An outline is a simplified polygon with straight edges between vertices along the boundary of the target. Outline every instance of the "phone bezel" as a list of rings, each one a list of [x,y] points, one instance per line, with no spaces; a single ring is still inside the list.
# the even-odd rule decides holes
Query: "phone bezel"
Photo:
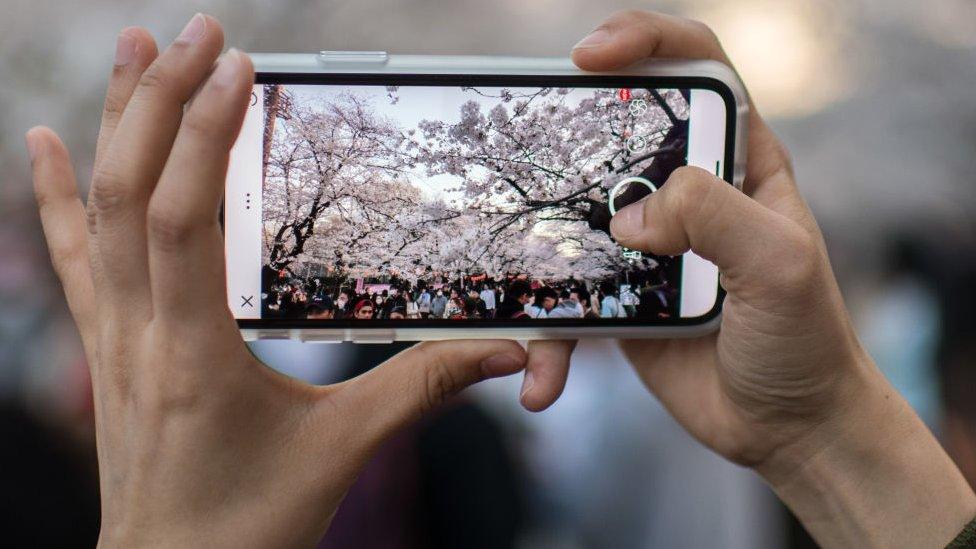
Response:
[[[337,83],[348,77],[360,82],[389,83],[410,80],[447,82],[453,75],[465,82],[515,82],[528,85],[544,82],[576,81],[584,85],[588,79],[597,87],[619,83],[646,82],[645,86],[714,89],[726,104],[725,179],[741,190],[745,177],[749,106],[748,95],[737,74],[729,66],[714,60],[692,59],[649,59],[619,70],[597,73],[580,71],[569,58],[388,54],[384,52],[322,52],[315,53],[252,53],[251,57],[261,81],[324,82]],[[609,319],[588,322],[556,319],[520,321],[506,320],[458,321],[442,320],[362,321],[310,321],[302,319],[238,319],[243,339],[295,339],[304,341],[330,343],[342,341],[365,343],[469,338],[562,339],[593,337],[643,338],[697,337],[717,330],[721,319],[721,307],[725,293],[719,284],[716,304],[708,314],[688,319],[670,319],[664,322]]]
[[[517,87],[536,86],[604,88],[647,88],[702,89],[714,91],[722,98],[726,108],[726,130],[723,180],[733,185],[735,162],[738,106],[733,90],[722,80],[708,76],[626,75],[601,75],[579,74],[568,75],[486,74],[479,73],[457,74],[376,73],[368,72],[271,72],[257,72],[255,83],[260,84],[455,86]],[[720,315],[725,293],[717,279],[718,290],[713,308],[702,316],[659,319],[602,318],[598,319],[491,319],[373,319],[366,321],[351,319],[316,320],[279,318],[237,319],[239,328],[249,330],[355,330],[368,329],[390,331],[413,329],[460,330],[482,328],[511,329],[567,328],[585,330],[597,328],[639,328],[648,329],[696,327],[711,323]]]

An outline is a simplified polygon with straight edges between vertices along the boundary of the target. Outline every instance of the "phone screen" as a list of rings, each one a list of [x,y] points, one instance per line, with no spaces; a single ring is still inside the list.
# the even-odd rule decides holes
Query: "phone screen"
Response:
[[[675,168],[693,164],[731,180],[733,104],[730,93],[694,82],[662,79],[570,77],[521,80],[511,77],[358,78],[338,75],[259,74],[240,136],[232,152],[224,205],[224,217],[229,307],[242,326],[361,326],[527,324],[542,322],[576,325],[635,324],[695,324],[717,315],[721,299],[717,267],[692,253],[671,258],[621,247],[608,233],[612,213],[660,189]]]

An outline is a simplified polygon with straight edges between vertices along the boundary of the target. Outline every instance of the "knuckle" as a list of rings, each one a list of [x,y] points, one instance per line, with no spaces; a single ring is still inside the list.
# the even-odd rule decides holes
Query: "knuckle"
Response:
[[[87,259],[87,251],[84,246],[64,243],[58,244],[51,243],[49,246],[49,252],[54,270],[60,280],[64,281],[69,278],[75,268]]]
[[[422,413],[426,413],[447,400],[451,396],[457,392],[457,381],[450,366],[440,354],[432,354],[428,359],[429,366],[425,371],[426,376],[424,398],[421,407]]]
[[[166,69],[158,62],[154,62],[144,72],[139,79],[136,87],[144,93],[157,94],[165,94],[170,88],[172,83]]]
[[[696,19],[687,19],[688,23],[692,26],[696,33],[713,42],[718,43],[719,41],[715,32],[708,24]]]
[[[221,126],[212,114],[198,109],[191,109],[183,120],[181,126],[181,131],[187,134],[191,139],[209,141],[215,140],[222,137]]]
[[[152,98],[152,101],[164,101],[182,104],[186,103],[200,82],[194,71],[190,71],[174,65],[171,60],[165,60],[161,58],[156,61],[142,74],[137,85],[138,91]]]
[[[154,391],[146,391],[146,398],[149,412],[155,414],[157,418],[162,419],[169,417],[175,417],[192,413],[200,409],[204,404],[205,399],[199,388],[202,381],[195,376],[172,368],[168,368],[160,372],[166,374],[166,383],[160,383]]]
[[[184,246],[191,236],[197,229],[196,225],[191,218],[178,214],[167,208],[151,205],[147,214],[147,231],[154,244],[166,250],[178,249]]]
[[[658,23],[646,13],[642,12],[637,12],[632,20],[641,33],[647,36],[650,43],[654,44],[654,48],[661,44],[663,37],[663,31]]]
[[[676,214],[683,218],[693,217],[709,199],[714,190],[715,186],[705,178],[701,176],[701,169],[690,167],[681,167],[673,173],[667,187],[671,187],[671,192],[665,195],[671,200],[668,205]]]
[[[707,56],[713,59],[722,59],[724,56],[724,51],[718,36],[710,26],[701,21],[693,19],[687,19],[688,23],[699,37],[702,42],[707,48]]]
[[[109,172],[101,172],[94,176],[91,191],[91,200],[89,205],[97,215],[112,214],[129,206],[134,198],[134,190],[119,177]]]

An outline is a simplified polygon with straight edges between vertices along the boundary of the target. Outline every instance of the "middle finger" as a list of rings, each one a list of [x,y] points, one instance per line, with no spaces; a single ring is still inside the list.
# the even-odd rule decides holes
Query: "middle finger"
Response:
[[[171,46],[157,58],[141,76],[105,154],[97,168],[93,182],[90,206],[94,211],[93,238],[96,242],[96,291],[105,297],[100,301],[131,316],[148,319],[151,315],[146,237],[146,211],[148,200],[164,166],[181,121],[184,106],[208,74],[223,45],[222,30],[215,19],[197,13],[191,20]]]

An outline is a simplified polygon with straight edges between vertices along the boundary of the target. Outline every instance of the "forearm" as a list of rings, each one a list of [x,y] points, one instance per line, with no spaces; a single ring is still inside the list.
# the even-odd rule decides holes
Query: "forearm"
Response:
[[[877,373],[873,365],[867,365],[865,380],[848,398],[846,412],[791,448],[785,450],[759,470],[776,492],[820,544],[827,547],[945,547],[976,514],[976,495],[938,442],[900,395]]]

